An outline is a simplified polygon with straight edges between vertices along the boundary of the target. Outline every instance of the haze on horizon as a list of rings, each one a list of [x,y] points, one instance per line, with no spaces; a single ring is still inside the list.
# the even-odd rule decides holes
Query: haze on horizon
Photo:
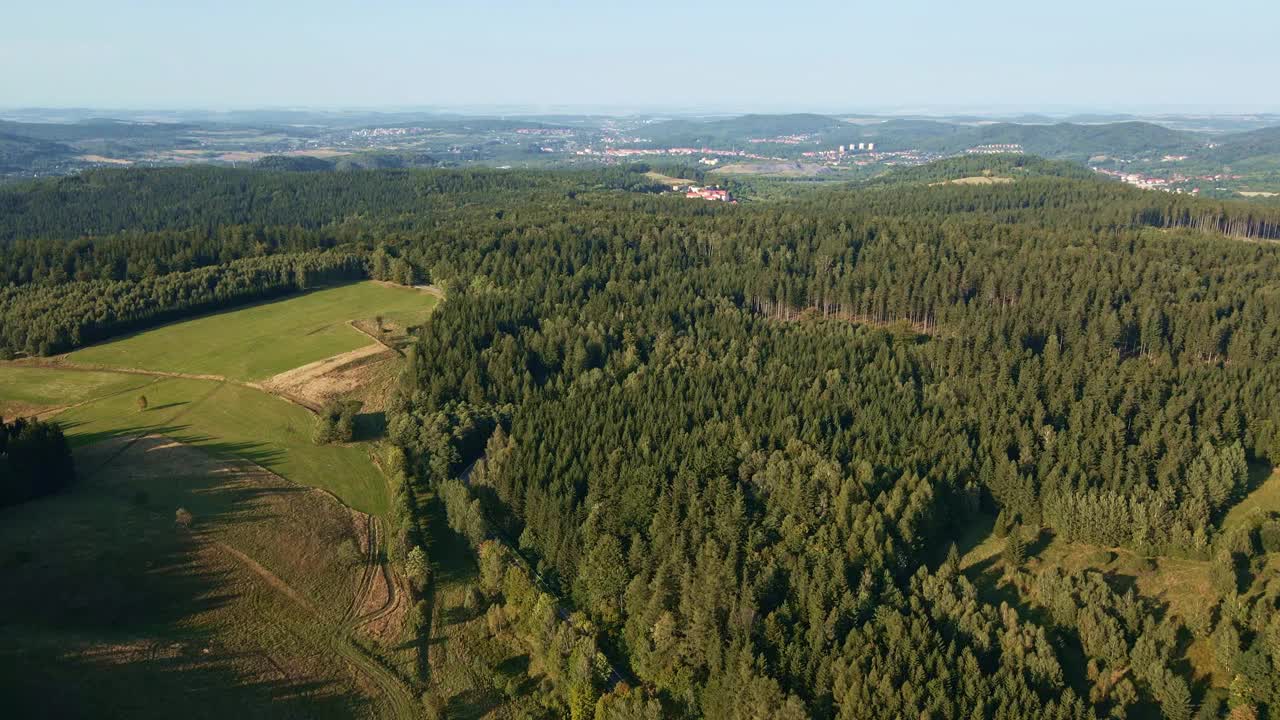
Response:
[[[920,0],[886,3],[801,0],[784,6],[752,0],[733,4],[657,1],[640,8],[572,0],[551,6],[495,0],[460,3],[378,0],[367,2],[282,0],[263,7],[247,0],[183,3],[54,0],[8,8],[11,35],[0,47],[0,107],[207,108],[292,107],[366,107],[677,108],[736,111],[964,110],[1165,110],[1255,112],[1280,109],[1280,99],[1269,79],[1280,76],[1280,57],[1256,38],[1256,29],[1280,26],[1280,4],[1258,0],[1229,0],[1212,7],[1186,0],[1039,4],[994,0],[966,4]]]

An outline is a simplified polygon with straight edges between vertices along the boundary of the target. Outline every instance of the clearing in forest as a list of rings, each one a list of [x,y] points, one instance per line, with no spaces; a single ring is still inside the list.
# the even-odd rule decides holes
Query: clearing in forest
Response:
[[[1099,573],[1116,592],[1122,594],[1132,589],[1136,594],[1186,623],[1192,624],[1222,598],[1212,582],[1210,561],[1159,555],[1143,556],[1123,547],[1101,547],[1080,542],[1067,542],[1044,531],[1028,541],[1028,562],[1019,568],[1011,568],[1001,553],[1008,540],[991,534],[969,549],[962,559],[962,567],[979,588],[991,598],[1010,602],[1021,611],[1028,612],[1033,605],[1044,608],[1049,600],[1034,596],[1032,578],[1053,569],[1068,573]],[[1227,536],[1236,528],[1246,525],[1255,513],[1280,512],[1280,472],[1262,463],[1250,467],[1255,489],[1229,512],[1222,524],[1221,533]],[[1195,636],[1185,647],[1183,657],[1195,677],[1214,687],[1225,688],[1232,679],[1215,665],[1210,639]],[[1254,570],[1264,577],[1252,579],[1254,591],[1274,576],[1276,559],[1255,566]],[[1074,657],[1069,651],[1064,658],[1069,661]]]
[[[83,402],[89,399],[102,397],[140,387],[151,382],[151,377],[103,371],[70,372],[48,368],[0,364],[0,417],[32,416]]]
[[[411,717],[415,708],[412,697],[394,676],[353,646],[343,620],[357,604],[368,561],[366,520],[322,492],[303,488],[243,461],[230,461],[160,436],[121,437],[76,450],[83,477],[73,490],[8,509],[0,526],[0,548],[6,582],[0,584],[0,694],[15,716],[212,717]]]
[[[421,323],[439,301],[435,295],[419,290],[368,281],[310,291],[304,294],[175,323],[69,353],[67,361],[80,365],[125,368],[198,375],[214,375],[243,382],[259,381],[306,364],[370,345],[375,340],[353,327],[349,322],[383,316],[404,324]]]
[[[503,613],[483,598],[475,553],[466,539],[449,528],[441,500],[433,496],[425,496],[425,504],[433,568],[433,585],[430,598],[430,638],[427,644],[430,691],[444,711],[444,716],[497,720],[543,717],[547,712],[537,701],[541,683],[550,681],[508,625]]]
[[[133,391],[112,395],[74,407],[56,416],[74,446],[83,446],[115,438],[133,438],[146,434],[160,434],[199,447],[219,457],[246,459],[292,481],[330,491],[357,510],[384,517],[389,507],[387,483],[370,459],[368,448],[362,445],[317,445],[311,440],[315,420],[307,409],[261,391],[231,383],[181,378],[149,378],[149,383]],[[144,394],[148,401],[146,410],[138,410],[137,397]]]
[[[1255,489],[1239,503],[1232,508],[1224,519],[1222,526],[1224,531],[1228,532],[1245,524],[1248,519],[1256,513],[1280,512],[1280,468],[1273,469],[1262,464],[1251,467],[1251,483]]]

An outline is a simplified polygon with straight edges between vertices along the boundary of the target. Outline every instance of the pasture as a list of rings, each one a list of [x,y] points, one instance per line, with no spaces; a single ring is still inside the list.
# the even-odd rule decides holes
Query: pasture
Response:
[[[228,461],[158,436],[131,441],[122,437],[77,450],[83,476],[75,490],[5,510],[0,525],[0,564],[7,581],[0,584],[0,692],[15,717],[369,717],[404,716],[408,695],[387,672],[360,654],[346,637],[343,618],[356,601],[363,556],[360,518],[325,494],[296,486],[241,461]],[[190,522],[179,522],[178,507],[190,512]]]
[[[84,371],[76,372],[38,367],[6,364],[0,366],[0,416],[8,417],[31,415],[140,387],[152,381],[150,377],[104,371]]]
[[[143,369],[153,371],[218,376],[243,382],[259,381],[305,364],[359,348],[374,341],[349,325],[351,321],[383,315],[407,323],[422,322],[439,300],[434,296],[418,290],[367,281],[315,290],[304,294],[175,323],[69,353],[66,359],[72,363],[89,366]]]
[[[109,439],[155,433],[201,448],[219,457],[246,459],[297,483],[330,491],[355,509],[381,517],[389,507],[386,482],[369,457],[367,445],[316,445],[312,442],[313,416],[304,408],[258,390],[224,382],[178,378],[147,378],[151,382],[130,392],[113,395],[69,409],[56,417],[74,446],[83,446]],[[149,408],[140,411],[137,405],[137,396],[146,395]]]

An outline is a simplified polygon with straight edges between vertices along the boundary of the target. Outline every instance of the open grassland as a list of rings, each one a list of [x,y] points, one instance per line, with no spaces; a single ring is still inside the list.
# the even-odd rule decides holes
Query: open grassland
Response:
[[[302,295],[227,311],[142,332],[119,340],[78,350],[66,356],[70,362],[85,365],[127,368],[200,375],[214,375],[245,382],[258,381],[311,362],[356,349],[371,343],[372,339],[350,326],[348,322],[383,315],[408,324],[422,321],[439,300],[423,291],[371,282],[362,282],[312,291]]]
[[[140,387],[152,381],[150,377],[102,371],[71,372],[37,367],[26,367],[6,364],[0,366],[0,416],[9,417],[31,415],[47,410],[76,404],[93,398],[102,397]]]
[[[318,717],[410,717],[413,699],[392,675],[354,648],[344,631],[344,617],[355,602],[361,563],[361,518],[323,493],[295,485],[242,461],[230,461],[153,435],[136,440],[114,439],[76,450],[83,478],[74,490],[3,511],[0,526],[0,636],[0,692],[12,717]],[[190,523],[178,522],[178,507],[190,512]]]
[[[1239,503],[1230,510],[1223,522],[1223,530],[1228,532],[1246,524],[1253,515],[1274,512],[1280,513],[1280,468],[1274,469],[1264,466],[1256,466],[1251,469],[1251,478],[1255,489]]]
[[[314,425],[313,416],[304,408],[258,390],[222,382],[176,378],[146,378],[151,382],[135,391],[113,395],[69,409],[57,416],[73,445],[83,446],[115,438],[131,438],[146,434],[161,434],[203,449],[219,457],[247,459],[295,482],[328,490],[355,509],[381,517],[389,506],[386,482],[369,457],[367,446],[360,445],[315,445],[310,438]],[[136,403],[139,395],[147,396],[148,409],[140,411]]]

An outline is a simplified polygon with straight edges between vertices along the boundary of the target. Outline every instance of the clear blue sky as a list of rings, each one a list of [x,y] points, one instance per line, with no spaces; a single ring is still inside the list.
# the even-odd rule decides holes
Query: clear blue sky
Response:
[[[266,106],[379,107],[438,105],[536,105],[655,106],[736,110],[964,107],[1125,109],[1172,106],[1243,110],[1280,108],[1280,56],[1273,39],[1280,20],[1278,0],[1056,0],[882,0],[759,2],[753,0],[619,1],[385,0],[41,0],[6,4],[0,52],[0,106],[235,108]]]

